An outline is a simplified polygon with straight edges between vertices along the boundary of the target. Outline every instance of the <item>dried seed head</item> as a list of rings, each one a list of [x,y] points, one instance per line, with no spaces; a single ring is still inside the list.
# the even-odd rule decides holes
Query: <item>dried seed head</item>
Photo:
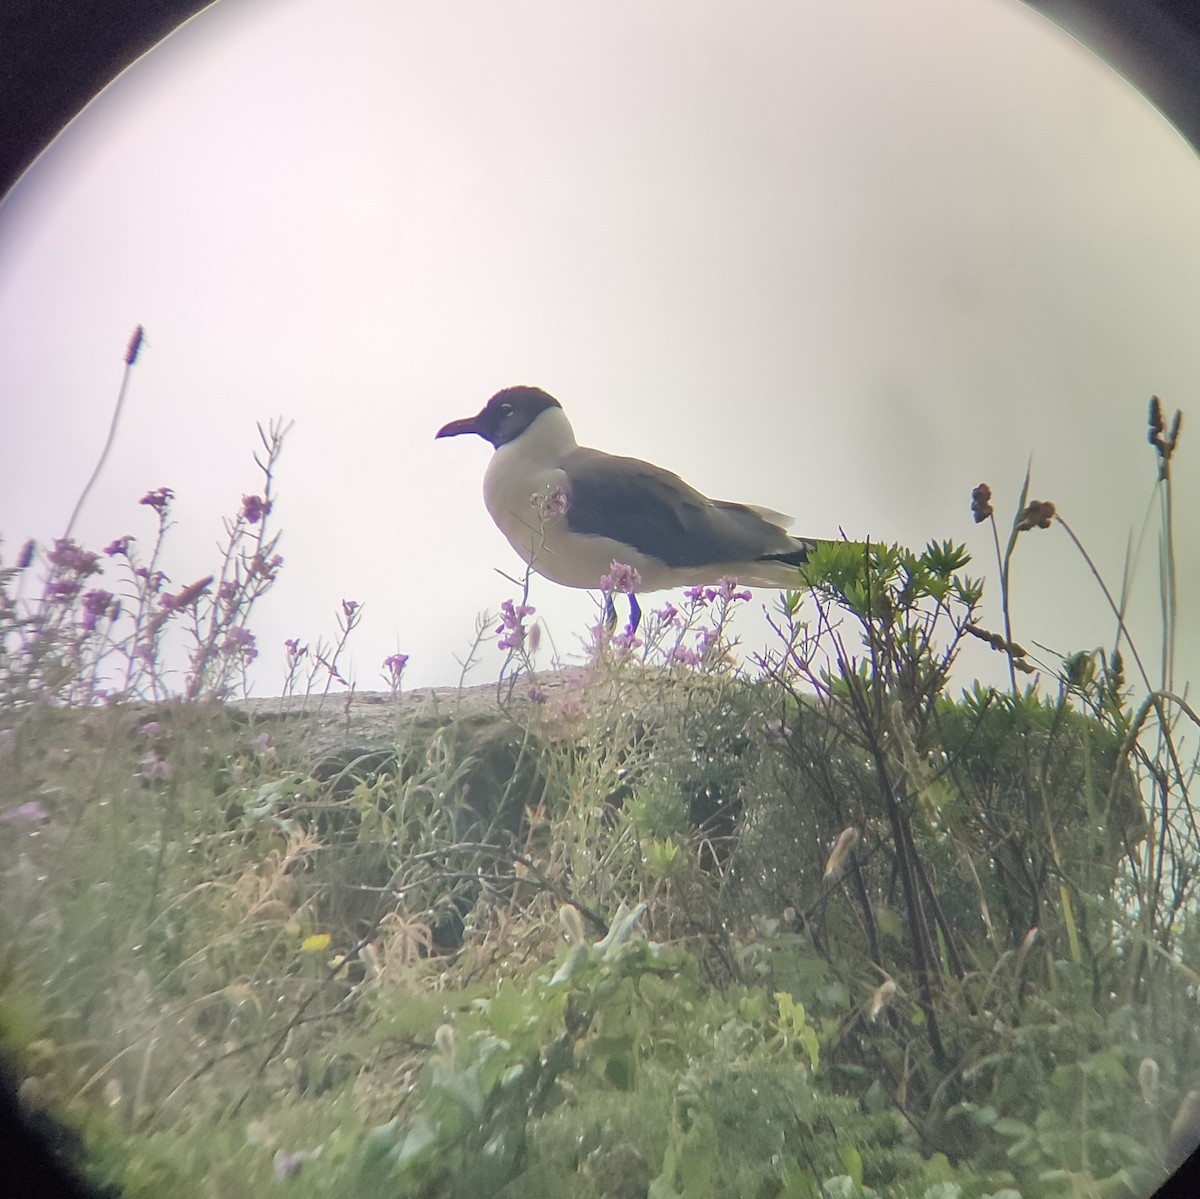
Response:
[[[975,522],[979,523],[994,515],[994,510],[991,504],[991,488],[985,483],[981,483],[973,490],[971,509]]]
[[[434,1042],[438,1051],[447,1057],[453,1059],[456,1046],[456,1035],[454,1027],[449,1024],[441,1024],[436,1030],[434,1036]]]
[[[358,954],[366,969],[367,977],[374,979],[379,977],[382,973],[382,965],[378,952],[373,944],[367,943],[360,947]]]
[[[163,596],[164,607],[170,611],[179,611],[194,605],[213,583],[213,576],[210,575],[185,587],[176,596]]]
[[[1030,531],[1035,528],[1049,528],[1056,511],[1055,506],[1052,502],[1035,500],[1030,502],[1022,513],[1017,523],[1016,528],[1018,532]]]
[[[976,624],[969,624],[963,627],[965,632],[983,641],[995,649],[1006,653],[1015,659],[1023,659],[1028,656],[1028,652],[1020,644],[1005,638],[1000,634],[987,630]]]
[[[586,938],[582,917],[576,907],[570,904],[563,904],[559,909],[559,920],[567,940],[572,944],[583,944]]]
[[[833,881],[840,877],[845,867],[846,861],[857,842],[859,835],[857,829],[853,827],[847,827],[838,837],[829,856],[824,873],[823,879]]]
[[[875,991],[868,1009],[868,1017],[873,1023],[877,1018],[878,1014],[885,1008],[894,996],[897,990],[897,985],[892,979],[888,978]]]
[[[139,324],[135,329],[128,344],[124,359],[125,364],[129,366],[133,365],[136,361],[144,339],[144,328]]]
[[[1160,436],[1164,428],[1162,408],[1160,399],[1155,394],[1149,401],[1149,429],[1148,440],[1151,445],[1156,446],[1160,445]]]
[[[1158,396],[1153,396],[1150,405],[1148,440],[1159,456],[1160,481],[1168,478],[1169,464],[1177,444],[1182,421],[1182,412],[1178,409],[1172,419],[1169,434],[1163,437],[1164,423],[1162,409]]]
[[[1156,1106],[1159,1092],[1159,1067],[1155,1059],[1147,1057],[1142,1060],[1139,1067],[1139,1084],[1144,1101],[1149,1106]]]
[[[1118,648],[1114,648],[1109,665],[1109,683],[1114,694],[1122,692],[1126,681],[1123,662],[1123,656]]]
[[[1038,939],[1040,934],[1040,929],[1036,926],[1029,929],[1022,940],[1017,952],[1017,970],[1020,970],[1030,949]]]

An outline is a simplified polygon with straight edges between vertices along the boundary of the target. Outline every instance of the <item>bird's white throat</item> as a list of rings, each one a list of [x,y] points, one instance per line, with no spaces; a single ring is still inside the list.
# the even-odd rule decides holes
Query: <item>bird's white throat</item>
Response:
[[[528,562],[536,539],[542,534],[542,521],[532,501],[533,496],[546,497],[565,484],[565,474],[559,463],[578,446],[570,423],[560,407],[544,410],[515,440],[497,447],[483,479],[483,497],[490,515],[509,541]]]

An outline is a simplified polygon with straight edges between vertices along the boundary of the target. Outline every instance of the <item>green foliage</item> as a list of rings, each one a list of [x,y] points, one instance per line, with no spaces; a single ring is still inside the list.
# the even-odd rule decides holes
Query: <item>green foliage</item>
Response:
[[[1028,689],[1020,696],[975,690],[958,702],[941,700],[937,712],[938,735],[947,760],[954,761],[958,795],[939,810],[940,822],[951,838],[969,844],[985,894],[972,900],[959,888],[961,903],[948,896],[946,905],[953,918],[978,920],[984,911],[1001,924],[1009,944],[1015,945],[1037,923],[1045,929],[1047,911],[1053,909],[1057,887],[1065,882],[1083,904],[1090,898],[1111,894],[1126,857],[1146,836],[1148,824],[1134,775],[1121,752],[1122,734],[1086,711],[1071,707],[1066,691],[1051,701]]]
[[[389,742],[313,756],[282,722],[256,722],[219,703],[116,703],[135,692],[158,697],[168,675],[150,664],[106,705],[90,705],[116,641],[98,639],[80,588],[60,586],[43,636],[13,597],[19,571],[0,572],[0,668],[0,745],[7,787],[0,844],[1,1008],[30,1101],[63,1111],[83,1131],[94,1176],[131,1194],[256,1195],[283,1179],[295,1195],[623,1199],[1130,1196],[1149,1192],[1173,1153],[1171,1124],[1200,1072],[1194,1002],[1200,845],[1180,724],[1192,711],[1169,687],[1152,688],[1131,645],[1146,694],[1135,704],[1120,649],[1071,655],[1050,685],[1015,686],[1031,657],[1013,638],[1006,588],[1020,539],[1062,524],[1052,505],[1023,496],[1001,563],[1002,635],[981,628],[982,591],[962,546],[821,545],[773,618],[780,640],[751,673],[734,655],[727,620],[744,595],[728,580],[647,615],[643,632],[599,640],[587,670],[524,705],[517,684],[536,682],[528,605],[502,607],[509,654],[498,712],[419,725],[400,704]],[[196,621],[199,690],[223,691],[233,677],[214,629],[233,630],[266,576],[232,550],[223,592],[243,605]],[[949,694],[948,681],[968,636],[1006,655],[1013,686]],[[48,583],[81,583],[94,563],[60,548]],[[337,649],[319,655],[330,678],[358,607],[346,605]],[[145,619],[127,647],[155,650]],[[990,492],[976,491],[976,514],[991,516]]]
[[[384,1194],[401,1182],[408,1193],[443,1196],[548,1195],[559,1193],[623,1196],[813,1195],[850,1160],[874,1183],[901,1182],[924,1194],[927,1170],[919,1153],[904,1145],[903,1125],[887,1109],[865,1119],[852,1101],[834,1096],[817,1083],[818,1038],[801,1005],[783,991],[770,1000],[761,988],[735,988],[723,994],[699,986],[690,954],[643,940],[635,931],[642,909],[622,909],[601,943],[572,945],[559,954],[556,964],[522,988],[509,984],[437,1029],[417,1101],[404,1115],[369,1132],[363,1139],[361,1191]]]

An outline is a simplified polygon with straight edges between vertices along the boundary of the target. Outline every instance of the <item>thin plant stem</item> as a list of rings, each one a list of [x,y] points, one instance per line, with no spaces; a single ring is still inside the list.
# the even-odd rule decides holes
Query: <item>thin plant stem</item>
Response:
[[[1131,635],[1127,627],[1121,610],[1091,557],[1068,523],[1059,512],[1054,517],[1067,534],[1084,560],[1101,589],[1104,596],[1117,620],[1120,632],[1124,637],[1133,656],[1144,685],[1148,693],[1155,690],[1151,683],[1146,669]]]
[[[135,365],[144,337],[144,328],[138,324],[129,342],[124,359],[125,367],[106,442],[91,476],[80,494],[63,535],[63,540],[69,539],[85,502],[100,474],[114,443],[130,380],[133,366]]]

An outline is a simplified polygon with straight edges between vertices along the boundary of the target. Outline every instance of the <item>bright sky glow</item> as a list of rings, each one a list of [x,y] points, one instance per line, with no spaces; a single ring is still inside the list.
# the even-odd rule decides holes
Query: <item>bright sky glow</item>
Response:
[[[106,436],[130,331],[147,328],[117,445],[76,530],[89,547],[153,529],[139,496],[162,485],[178,493],[168,571],[180,586],[213,568],[221,517],[257,486],[255,421],[281,414],[295,421],[278,477],[285,571],[257,621],[260,695],[279,690],[285,637],[330,637],[343,598],[366,605],[351,667],[361,689],[378,689],[383,657],[409,653],[409,685],[454,683],[478,615],[516,593],[497,572],[519,564],[483,509],[479,488],[490,448],[476,438],[434,443],[434,431],[510,383],[536,383],[559,396],[584,443],[661,462],[709,494],[794,512],[801,535],[967,541],[978,572],[994,578],[989,536],[970,522],[970,489],[986,479],[1007,522],[1032,453],[1035,496],[1056,502],[1117,589],[1127,543],[1142,528],[1155,468],[1145,437],[1145,402],[1154,391],[1186,418],[1176,478],[1180,536],[1181,674],[1200,666],[1200,508],[1200,161],[1158,113],[1104,65],[1016,0],[765,1],[750,7],[709,0],[527,0],[431,5],[392,0],[238,0],[207,11],[115,81],[0,204],[0,551],[9,563],[23,539],[60,534]],[[1016,563],[1016,636],[1063,651],[1111,643],[1113,625],[1086,569],[1058,530],[1026,539]],[[595,599],[535,579],[531,600],[567,658],[596,616]],[[1140,559],[1135,624],[1156,661],[1154,545]],[[760,617],[741,626],[751,649],[767,636]],[[491,649],[470,682],[491,679],[500,654]]]

